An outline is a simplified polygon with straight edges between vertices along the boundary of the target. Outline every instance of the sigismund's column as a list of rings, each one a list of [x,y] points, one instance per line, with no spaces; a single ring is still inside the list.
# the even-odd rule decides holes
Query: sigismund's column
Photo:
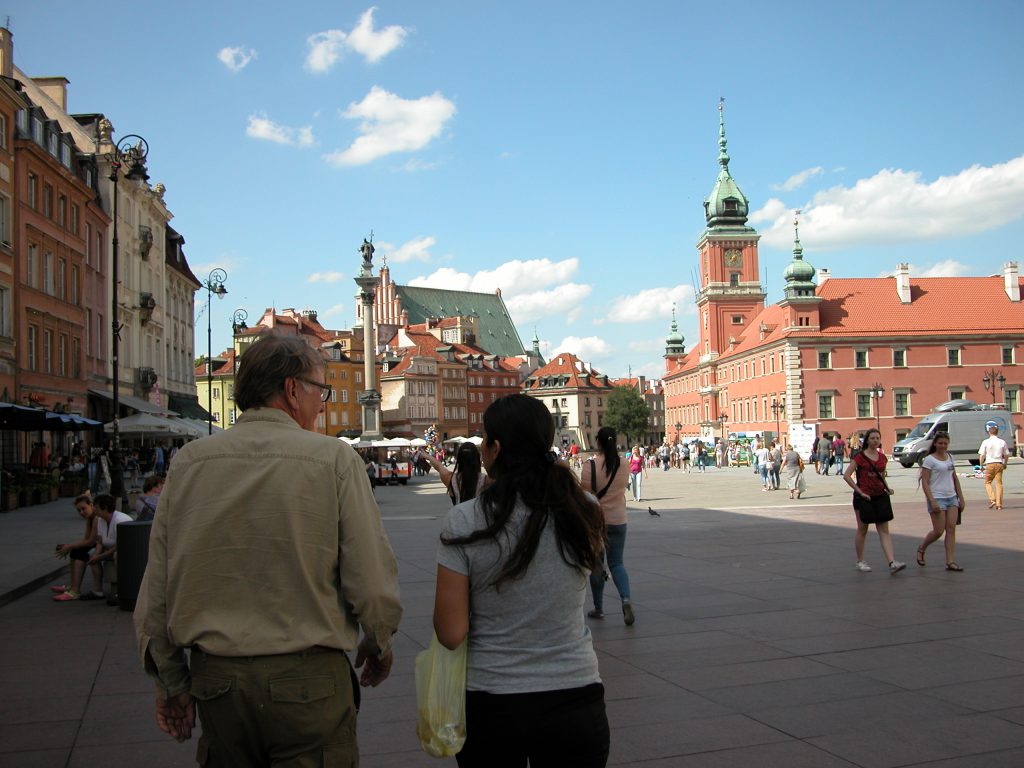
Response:
[[[380,419],[381,413],[381,397],[376,386],[376,351],[374,337],[374,308],[375,292],[381,278],[372,275],[372,259],[375,249],[371,242],[364,238],[360,251],[363,259],[360,275],[354,279],[358,286],[362,309],[363,342],[364,352],[364,377],[365,389],[358,393],[357,399],[361,407],[363,429],[360,440],[382,439]]]

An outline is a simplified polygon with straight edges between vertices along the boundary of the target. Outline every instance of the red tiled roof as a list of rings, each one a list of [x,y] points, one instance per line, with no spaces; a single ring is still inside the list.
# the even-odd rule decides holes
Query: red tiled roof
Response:
[[[999,333],[1013,328],[1024,329],[1024,302],[1012,302],[1005,292],[1003,275],[994,277],[910,278],[911,300],[909,304],[901,303],[897,294],[895,278],[830,278],[818,287],[817,294],[823,299],[820,309],[822,335],[828,337],[899,333],[910,336],[933,335],[965,335],[979,333]]]
[[[590,369],[572,353],[562,352],[554,356],[548,364],[532,372],[528,378],[532,381],[525,386],[533,390],[540,387],[539,380],[545,377],[562,376],[567,378],[565,388],[592,388],[611,389],[612,383],[605,383],[600,373],[594,369]],[[583,373],[590,374],[585,384],[581,378]]]

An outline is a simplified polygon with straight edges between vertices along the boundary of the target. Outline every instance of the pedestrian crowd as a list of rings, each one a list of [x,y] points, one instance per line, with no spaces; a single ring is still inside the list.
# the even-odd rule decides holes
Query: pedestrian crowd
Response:
[[[141,664],[154,680],[156,725],[180,742],[199,730],[196,758],[202,766],[358,764],[356,724],[361,688],[385,683],[393,665],[392,641],[403,616],[396,564],[362,459],[349,445],[313,431],[331,391],[320,354],[295,337],[269,336],[253,346],[239,364],[234,398],[242,414],[231,430],[186,445],[179,451],[165,485],[147,480],[135,512],[153,522],[149,561],[134,616]],[[823,435],[806,456],[773,440],[694,442],[625,449],[610,426],[599,429],[594,456],[552,450],[555,427],[544,404],[518,393],[498,399],[484,412],[482,443],[461,443],[451,465],[425,454],[452,502],[437,535],[432,649],[463,659],[459,699],[464,705],[458,766],[568,765],[598,768],[608,762],[610,735],[603,685],[589,622],[606,620],[605,587],[613,583],[627,628],[639,620],[626,566],[627,492],[640,503],[648,472],[750,466],[766,492],[786,486],[794,500],[803,497],[806,466],[842,477],[854,493],[856,570],[871,572],[864,553],[868,531],[874,525],[891,574],[906,568],[895,556],[889,525],[893,515],[879,430],[847,439]],[[57,547],[57,555],[72,559],[71,580],[53,598],[63,602],[101,597],[103,562],[116,559],[116,527],[128,520],[108,494],[74,500],[85,527],[82,537]],[[916,555],[923,568],[928,547],[944,538],[947,571],[963,571],[954,558],[956,528],[964,509],[963,495],[949,455],[949,435],[937,435],[920,471],[930,524]],[[992,507],[1002,507],[1001,474],[1008,457],[995,429],[980,450]],[[92,598],[81,593],[86,570],[92,575]],[[586,609],[588,582],[594,607]]]

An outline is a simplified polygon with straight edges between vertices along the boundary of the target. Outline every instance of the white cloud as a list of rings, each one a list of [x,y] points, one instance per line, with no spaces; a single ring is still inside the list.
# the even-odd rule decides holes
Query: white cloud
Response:
[[[379,251],[386,255],[387,260],[392,263],[402,263],[415,260],[422,261],[431,261],[430,248],[436,244],[436,239],[431,236],[424,236],[406,242],[396,247],[388,243],[379,243],[377,247]]]
[[[407,30],[400,26],[394,25],[386,27],[378,32],[373,29],[373,13],[376,7],[372,7],[363,13],[359,22],[348,36],[347,41],[347,46],[356,52],[364,56],[368,62],[374,63],[402,45],[407,34]]]
[[[457,290],[490,293],[499,289],[514,321],[520,324],[548,316],[565,314],[568,322],[574,321],[579,315],[579,304],[592,293],[592,286],[571,282],[579,269],[579,259],[570,258],[555,262],[544,258],[527,260],[510,260],[491,270],[483,270],[471,274],[448,267],[441,267],[429,275],[415,278],[409,281],[409,285]]]
[[[606,358],[612,354],[612,348],[605,340],[595,336],[582,337],[574,336],[567,336],[557,344],[549,346],[554,351],[546,356],[549,360],[554,357],[560,352],[569,352],[575,355],[588,365],[592,360]]]
[[[237,47],[226,47],[217,52],[217,59],[233,72],[239,72],[258,56],[253,48]]]
[[[344,46],[346,35],[343,31],[334,29],[313,34],[306,39],[309,47],[305,65],[308,70],[317,73],[327,72],[336,62]]]
[[[363,13],[357,25],[348,33],[342,30],[331,29],[316,33],[307,38],[308,51],[305,65],[308,70],[315,73],[326,73],[336,64],[345,49],[361,54],[369,63],[374,63],[402,45],[408,33],[405,28],[395,25],[390,26],[378,31],[374,29],[373,14],[376,8],[372,7]]]
[[[344,314],[345,308],[344,304],[339,303],[334,305],[323,312],[319,313],[319,318],[329,318],[339,316]]]
[[[567,283],[548,290],[542,290],[506,298],[505,303],[516,325],[546,317],[564,313],[568,316],[578,316],[579,304],[593,292],[591,286],[573,283]]]
[[[311,147],[316,143],[310,126],[295,128],[281,125],[273,122],[264,115],[254,114],[249,116],[246,131],[246,135],[252,138],[270,141],[284,145],[304,147]]]
[[[472,274],[458,271],[450,267],[443,267],[428,276],[414,278],[409,285],[479,292],[492,292],[500,288],[505,299],[530,292],[542,287],[570,282],[579,270],[579,260],[573,257],[555,263],[546,258],[526,260],[510,260],[491,270],[482,270]]]
[[[751,213],[748,218],[748,222],[753,225],[766,221],[775,222],[788,216],[794,210],[777,198],[771,198],[759,209]]]
[[[654,352],[662,352],[665,346],[665,339],[654,339],[652,340],[636,340],[628,343],[629,349],[634,351],[647,353]]]
[[[421,149],[440,134],[445,124],[456,112],[455,105],[439,92],[413,100],[407,100],[373,85],[371,90],[360,103],[351,103],[342,116],[349,119],[361,119],[359,129],[362,134],[346,150],[338,150],[324,156],[325,160],[335,166],[363,165],[381,157],[397,152],[408,152]]]
[[[312,283],[322,282],[333,283],[341,281],[345,278],[345,274],[341,272],[333,271],[329,272],[317,272],[313,273],[307,278],[307,282]]]
[[[614,300],[608,313],[608,319],[613,322],[624,323],[636,323],[671,317],[673,302],[677,307],[677,317],[681,314],[694,314],[696,310],[694,289],[688,285],[679,285],[671,287],[662,287],[647,289],[635,294],[618,298]]]
[[[815,167],[803,170],[793,175],[780,185],[772,185],[773,189],[784,191],[793,191],[801,186],[810,179],[824,172],[823,166],[815,166]]]
[[[441,166],[441,161],[424,161],[417,158],[410,159],[400,167],[400,170],[411,173],[433,170]]]
[[[931,182],[923,181],[920,172],[885,168],[869,178],[859,180],[851,187],[838,186],[818,192],[804,207],[800,219],[801,239],[809,250],[818,251],[868,245],[891,245],[895,243],[933,240],[968,235],[997,228],[1024,215],[1024,158],[1024,154],[1007,162],[990,166],[974,165],[951,176],[942,176]],[[782,248],[792,243],[793,235],[787,207],[773,198],[751,217],[751,221],[773,221],[772,225],[762,236],[762,244]]]
[[[972,270],[969,266],[953,259],[946,259],[925,268],[912,263],[908,265],[910,276],[915,277],[956,277],[970,274]],[[895,275],[895,270],[891,269],[881,272],[880,277],[889,277]]]

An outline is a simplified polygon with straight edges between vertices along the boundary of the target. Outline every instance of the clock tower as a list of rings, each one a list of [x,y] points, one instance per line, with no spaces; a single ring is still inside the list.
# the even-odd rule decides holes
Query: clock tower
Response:
[[[766,295],[759,280],[758,247],[759,234],[746,224],[749,208],[747,200],[730,174],[724,123],[724,98],[719,103],[720,118],[719,159],[720,170],[714,187],[704,204],[707,226],[697,244],[700,261],[701,289],[697,299],[700,321],[700,357],[706,360],[712,359],[729,346],[731,337],[737,336],[764,307]]]

